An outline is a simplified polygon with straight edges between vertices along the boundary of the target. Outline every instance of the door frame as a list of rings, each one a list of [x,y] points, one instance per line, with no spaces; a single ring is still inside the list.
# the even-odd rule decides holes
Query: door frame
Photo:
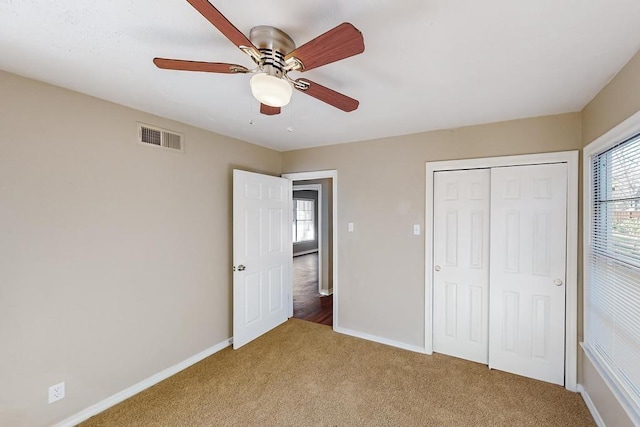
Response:
[[[338,223],[338,177],[337,170],[323,170],[319,171],[288,173],[280,175],[285,178],[291,181],[299,181],[321,179],[331,178],[332,182],[332,210],[331,214],[332,218],[332,244],[333,254],[332,258],[333,270],[332,278],[333,284],[333,328],[335,331],[338,326],[339,289],[338,282]],[[291,285],[289,292],[290,298],[289,317],[293,317],[293,290]],[[292,221],[292,211],[290,208],[290,224]],[[290,269],[292,272],[292,265],[293,257],[291,257],[291,264]]]
[[[322,184],[311,184],[294,186],[292,181],[292,191],[300,191],[309,190],[317,192],[317,198],[316,209],[318,213],[314,220],[317,226],[317,233],[316,237],[317,243],[318,265],[317,278],[318,276],[318,292],[322,295],[322,282],[323,278],[321,265],[323,261],[322,252],[323,248],[322,243],[322,223],[323,215],[322,211],[323,207],[322,202]],[[308,252],[305,252],[300,255],[306,254]],[[292,202],[293,204],[293,197]]]
[[[577,364],[578,332],[577,328],[578,298],[577,271],[578,263],[578,184],[579,150],[559,152],[471,159],[426,162],[425,230],[425,351],[428,355],[433,353],[433,226],[434,172],[439,171],[444,171],[539,164],[558,163],[567,163],[567,218],[566,289],[565,336],[565,388],[573,392],[577,392]]]

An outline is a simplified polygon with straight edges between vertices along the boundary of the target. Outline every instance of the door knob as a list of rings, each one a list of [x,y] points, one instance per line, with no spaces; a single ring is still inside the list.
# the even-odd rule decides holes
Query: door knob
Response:
[[[436,270],[434,271],[439,271],[441,270],[441,266],[439,265],[435,265],[434,269]]]
[[[556,279],[555,278],[554,283],[557,286],[561,286],[563,285],[563,281],[560,279]]]
[[[239,271],[243,271],[247,268],[243,265],[239,265],[237,269]]]

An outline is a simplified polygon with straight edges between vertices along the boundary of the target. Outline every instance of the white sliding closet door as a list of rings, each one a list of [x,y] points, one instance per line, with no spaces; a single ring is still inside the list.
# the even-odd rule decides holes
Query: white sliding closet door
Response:
[[[489,221],[490,195],[490,169],[485,169],[436,172],[434,176],[434,287],[434,314],[433,339],[434,351],[482,363],[487,364],[488,349]]]
[[[491,211],[490,316],[489,367],[557,384],[564,385],[565,297],[567,173],[567,164],[551,164],[493,168],[491,174]]]
[[[557,384],[564,385],[565,349],[565,314],[567,179],[567,163],[558,163],[468,170],[440,171],[434,173],[433,212],[433,351],[487,364],[493,368]]]

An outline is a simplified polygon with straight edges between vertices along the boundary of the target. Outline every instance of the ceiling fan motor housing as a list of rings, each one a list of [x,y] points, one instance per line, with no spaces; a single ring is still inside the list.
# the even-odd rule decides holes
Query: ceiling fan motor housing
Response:
[[[275,77],[282,78],[284,74],[285,60],[286,54],[294,50],[296,46],[294,42],[288,34],[277,28],[269,26],[257,26],[251,29],[249,37],[251,41],[259,50],[261,54],[262,65],[261,67],[264,72]]]

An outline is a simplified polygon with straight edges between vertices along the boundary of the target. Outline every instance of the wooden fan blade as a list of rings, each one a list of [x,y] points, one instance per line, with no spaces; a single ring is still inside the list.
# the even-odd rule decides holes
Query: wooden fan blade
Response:
[[[304,65],[300,71],[305,71],[340,60],[355,55],[362,53],[364,50],[364,40],[361,32],[350,23],[343,23],[319,36],[303,45],[286,55],[285,60],[294,57]]]
[[[281,113],[281,108],[279,107],[274,107],[266,105],[261,103],[260,108],[260,113],[267,115],[276,115]]]
[[[203,62],[197,61],[180,60],[161,58],[154,58],[153,61],[156,66],[163,69],[206,72],[219,73],[245,73],[249,71],[247,68],[240,65],[224,63]]]
[[[296,80],[296,82],[301,82],[310,86],[306,89],[299,88],[296,84],[294,87],[300,91],[328,104],[333,106],[346,112],[350,112],[356,110],[359,105],[359,101],[356,100],[333,90],[306,79],[301,78]]]
[[[239,48],[243,47],[252,48],[257,52],[257,50],[250,40],[229,21],[210,3],[206,0],[186,0],[200,13],[224,35]]]

